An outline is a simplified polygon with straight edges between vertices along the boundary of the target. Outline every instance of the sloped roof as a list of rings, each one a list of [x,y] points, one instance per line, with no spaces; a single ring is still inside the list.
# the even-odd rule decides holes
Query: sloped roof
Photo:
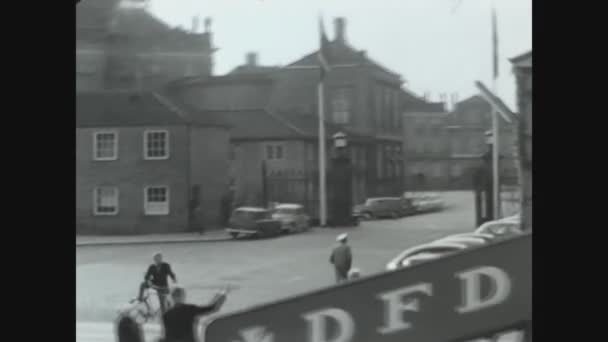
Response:
[[[207,111],[201,112],[206,115],[210,114],[223,117],[231,126],[231,137],[234,139],[286,139],[301,136],[300,132],[289,125],[285,121],[281,120],[264,109],[247,109],[243,110]]]
[[[262,66],[240,65],[230,71],[227,75],[250,75],[269,74],[280,70],[282,67],[274,66]]]
[[[335,40],[328,44],[327,49],[327,57],[329,65],[347,65],[354,64],[369,65],[378,70],[396,77],[402,78],[399,74],[386,68],[368,57],[365,51],[359,51],[346,43]],[[320,64],[318,57],[318,50],[315,51],[288,65],[289,66],[319,66]]]
[[[198,115],[198,113],[189,112],[187,107],[177,103],[163,95],[151,92],[140,93],[128,92],[107,91],[105,92],[92,92],[78,93],[76,97],[76,126],[81,128],[90,127],[114,127],[137,126],[163,126],[192,124],[203,126],[229,126],[223,118],[211,115]]]

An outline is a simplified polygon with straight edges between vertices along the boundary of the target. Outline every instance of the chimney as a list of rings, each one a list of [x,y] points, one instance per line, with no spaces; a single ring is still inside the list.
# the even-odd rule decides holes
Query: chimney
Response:
[[[246,65],[252,67],[257,66],[257,53],[253,52],[250,52],[246,54]]]
[[[192,19],[192,25],[191,29],[192,33],[197,33],[199,29],[199,18],[198,16],[194,16]]]
[[[210,33],[211,31],[211,25],[212,21],[210,17],[206,17],[204,21],[204,27],[205,33]]]
[[[334,19],[335,35],[335,41],[342,42],[340,43],[345,43],[346,41],[346,35],[345,37],[346,31],[345,33],[346,27],[346,19],[342,17],[338,17]]]

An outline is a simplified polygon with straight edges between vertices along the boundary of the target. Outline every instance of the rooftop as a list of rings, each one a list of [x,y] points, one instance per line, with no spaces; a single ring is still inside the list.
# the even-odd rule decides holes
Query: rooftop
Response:
[[[152,92],[136,92],[103,91],[99,92],[90,92],[78,93],[76,97],[76,126],[80,128],[91,127],[153,126],[189,125],[229,127],[229,125],[224,118],[212,115],[194,115],[195,111],[184,105],[176,102],[164,95]]]

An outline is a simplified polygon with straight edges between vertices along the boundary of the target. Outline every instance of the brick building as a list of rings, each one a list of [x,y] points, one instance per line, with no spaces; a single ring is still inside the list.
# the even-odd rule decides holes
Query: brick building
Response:
[[[213,64],[212,57],[215,50],[212,45],[212,34],[210,30],[210,20],[206,18],[204,32],[199,32],[198,18],[193,18],[192,28],[188,31],[180,28],[172,28],[145,9],[147,1],[107,0],[82,0],[76,7],[76,77],[77,91],[92,91],[104,89],[155,89],[172,80],[192,76],[205,77],[211,75]],[[128,5],[141,2],[145,5]]]
[[[182,105],[177,105],[162,94],[151,93],[113,92],[81,93],[77,95],[76,164],[76,216],[78,233],[113,234],[134,234],[197,231],[218,227],[220,221],[220,203],[228,188],[229,125],[221,118],[210,115],[195,115]]]
[[[403,149],[402,132],[403,126],[401,113],[406,105],[403,98],[403,81],[399,75],[369,58],[364,51],[356,50],[346,41],[346,21],[342,18],[335,18],[335,38],[328,44],[329,57],[332,68],[325,79],[326,121],[329,139],[332,132],[345,131],[351,144],[350,151],[354,164],[358,165],[353,182],[353,202],[361,202],[365,197],[395,195],[401,194],[403,189]],[[288,143],[283,151],[286,156],[302,156],[303,161],[288,157],[282,162],[267,162],[268,172],[272,174],[280,171],[295,174],[306,171],[318,174],[317,165],[318,151],[317,142],[318,108],[317,87],[319,80],[319,63],[316,50],[283,67],[271,67],[259,65],[256,54],[248,54],[245,63],[224,76],[205,78],[191,78],[173,82],[169,87],[182,101],[202,110],[221,112],[238,111],[244,118],[249,113],[265,113],[291,130],[290,139],[295,137],[298,143]],[[275,133],[265,130],[267,137],[251,133],[261,142],[254,148],[258,154],[247,154],[248,159],[258,155],[255,165],[260,165],[264,159],[264,140],[275,140]],[[247,135],[237,136],[231,140],[236,149],[244,147],[242,139],[249,139]],[[308,202],[318,199],[316,188],[306,194],[304,200]],[[238,119],[243,123],[254,122],[253,115],[248,119]],[[248,176],[236,173],[235,178]],[[328,149],[332,148],[328,138]]]

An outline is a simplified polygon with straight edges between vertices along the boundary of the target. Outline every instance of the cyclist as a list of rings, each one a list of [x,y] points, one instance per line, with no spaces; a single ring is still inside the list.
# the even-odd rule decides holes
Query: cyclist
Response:
[[[144,302],[143,295],[145,290],[149,288],[154,288],[157,290],[159,298],[161,313],[166,312],[166,298],[169,293],[168,280],[169,276],[173,281],[173,283],[177,283],[176,277],[169,264],[163,261],[162,253],[156,253],[153,257],[154,263],[148,267],[148,269],[144,277],[144,282],[141,283],[137,299],[141,302]]]
[[[202,315],[206,315],[211,314],[219,310],[225,301],[228,290],[224,290],[216,294],[210,304],[203,306],[199,306],[190,304],[186,304],[186,290],[180,287],[175,287],[172,292],[174,306],[163,315],[163,319],[165,334],[164,342],[194,342],[198,340],[195,337],[197,318]]]

